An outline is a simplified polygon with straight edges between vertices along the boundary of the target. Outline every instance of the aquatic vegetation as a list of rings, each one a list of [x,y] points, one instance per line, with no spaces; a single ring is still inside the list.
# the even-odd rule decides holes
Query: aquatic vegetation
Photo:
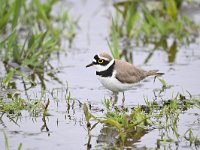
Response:
[[[48,79],[47,77],[63,85],[63,83],[58,79],[56,75],[59,71],[59,68],[55,68],[52,66],[50,61],[53,54],[57,54],[61,52],[62,48],[62,42],[63,38],[69,41],[69,47],[70,47],[76,34],[76,25],[78,21],[71,18],[69,11],[65,10],[64,12],[60,11],[58,14],[52,13],[53,7],[60,1],[56,0],[49,0],[45,1],[35,0],[28,1],[8,0],[9,1],[0,0],[0,5],[1,9],[0,14],[0,57],[3,67],[2,69],[5,73],[2,78],[3,78],[0,84],[0,120],[3,124],[3,120],[4,116],[17,125],[24,112],[30,114],[30,117],[42,117],[43,125],[40,131],[49,130],[47,126],[46,119],[49,115],[48,111],[50,100],[45,98],[43,94],[39,97],[29,98],[27,91],[34,86],[41,84],[41,91],[45,91],[46,87],[45,83]],[[23,91],[19,91],[19,86],[25,89]]]
[[[88,108],[84,103],[84,112],[86,121],[89,124],[91,118],[96,121],[95,127],[98,123],[102,124],[110,130],[113,130],[113,127],[117,138],[115,138],[115,144],[121,147],[126,147],[131,140],[135,138],[137,139],[149,130],[156,129],[158,129],[160,133],[160,137],[161,138],[157,139],[158,149],[160,144],[163,142],[170,142],[175,143],[181,140],[185,140],[192,144],[194,143],[195,147],[199,145],[198,142],[199,138],[193,136],[191,128],[190,128],[183,134],[179,132],[178,128],[178,124],[180,117],[180,115],[189,109],[193,107],[199,106],[199,99],[195,99],[191,97],[188,99],[184,96],[179,93],[177,95],[173,96],[170,100],[156,101],[158,100],[150,102],[146,99],[146,105],[137,106],[132,108],[133,109],[127,108],[114,107],[110,105],[110,101],[106,99],[104,102],[106,111],[103,116],[96,116],[90,113]]]
[[[115,59],[119,59],[120,57],[119,49],[118,38],[118,33],[116,31],[115,26],[113,21],[112,24],[112,34],[111,32],[112,39],[112,43],[110,43],[107,39],[108,47],[109,45],[109,50],[110,50],[112,54]]]
[[[188,141],[190,144],[190,146],[192,142],[196,148],[197,146],[198,148],[199,144],[197,144],[199,140],[199,137],[195,137],[191,135],[190,138],[185,138],[187,133],[190,131],[192,132],[192,128],[189,128],[185,133],[179,132],[179,125],[180,115],[191,108],[196,107],[196,105],[199,105],[199,98],[195,99],[191,97],[188,100],[185,95],[184,97],[182,94],[178,93],[177,95],[173,96],[170,100],[166,101],[163,101],[163,102],[162,106],[158,105],[158,106],[163,108],[160,109],[160,107],[159,110],[155,110],[158,112],[154,115],[154,118],[155,120],[152,119],[153,123],[153,125],[159,129],[160,133],[160,137],[161,138],[157,139],[157,147],[159,148],[161,144],[165,145],[167,143],[173,143],[178,144],[180,140],[181,141],[185,140],[186,144]]]
[[[154,46],[153,51],[157,49],[162,49],[169,53],[169,62],[173,62],[175,60],[175,56],[177,49],[179,45],[185,45],[189,44],[192,39],[191,37],[195,37],[198,32],[199,26],[197,25],[187,17],[180,14],[180,9],[182,1],[171,0],[157,1],[143,1],[133,0],[129,1],[118,2],[114,3],[114,7],[116,11],[115,16],[112,23],[111,32],[111,37],[117,34],[112,31],[114,26],[117,33],[118,38],[121,43],[125,43],[120,46],[121,54],[127,53],[131,47],[137,46],[141,46],[149,44],[153,44]],[[174,42],[171,44],[167,43],[169,39]],[[117,41],[112,39],[112,43],[115,43]]]
[[[172,38],[176,40],[181,42],[183,38],[188,38],[188,36],[195,33],[197,29],[197,25],[194,24],[190,19],[185,16],[181,16],[179,10],[180,4],[177,4],[177,1],[173,0],[164,1],[148,3],[142,2],[135,0],[131,1],[114,3],[114,7],[116,8],[117,17],[121,17],[115,19],[116,30],[120,33],[120,36],[126,36],[129,38],[134,38],[139,40],[143,39],[144,44],[150,41],[154,42],[158,41],[163,38]],[[123,23],[120,26],[120,22],[125,22]],[[141,9],[141,11],[138,10]]]
[[[2,47],[1,48],[6,51],[5,52],[2,57],[3,62],[6,64],[9,62],[17,63],[20,66],[30,66],[30,68],[35,68],[39,66],[44,67],[45,61],[46,63],[51,53],[56,51],[59,47],[58,46],[59,42],[58,37],[52,36],[46,32],[42,33],[34,33],[30,32],[27,36],[27,38],[22,42],[21,40],[21,45],[18,41],[19,37],[18,37],[16,32],[15,31],[8,37],[7,41],[3,41]]]
[[[91,131],[97,126],[98,122],[97,122],[92,125],[91,124],[91,119],[96,117],[93,116],[95,115],[92,115],[89,111],[88,107],[84,102],[83,107],[83,112],[85,117],[87,130],[88,134],[88,136],[87,149],[90,149],[91,147],[91,143],[90,145],[91,139]]]
[[[9,120],[17,125],[18,123],[19,118],[23,117],[23,114],[26,113],[30,115],[30,117],[38,117],[40,116],[44,118],[50,115],[48,111],[50,100],[48,96],[47,98],[47,94],[45,91],[38,95],[34,96],[36,98],[30,98],[28,95],[28,93],[24,93],[26,94],[24,98],[24,95],[23,97],[21,91],[13,89],[12,86],[10,89],[9,86],[11,85],[5,86],[5,83],[1,83],[0,94],[0,119],[2,122],[2,118],[5,117],[9,119]],[[13,82],[9,82],[10,85]]]
[[[3,94],[7,94],[7,96],[3,98],[0,98],[0,109],[1,119],[6,113],[6,116],[12,120],[17,124],[13,119],[18,118],[20,115],[21,117],[21,111],[24,110],[28,111],[30,114],[30,116],[40,116],[42,113],[44,117],[45,116],[48,115],[47,111],[49,104],[50,101],[48,100],[45,104],[42,100],[38,99],[33,100],[29,101],[25,100],[25,99],[20,97],[19,94],[10,92],[6,93]]]
[[[6,134],[4,132],[5,145],[5,150],[9,150],[10,149],[9,146],[8,138]],[[22,143],[20,143],[17,149],[18,150],[22,150]]]
[[[56,0],[49,0],[41,2],[40,0],[32,0],[28,2],[24,0],[20,1],[14,0],[10,0],[6,1],[2,0],[0,1],[1,7],[1,11],[0,18],[2,18],[0,21],[0,34],[4,34],[12,32],[12,31],[17,29],[20,32],[17,34],[23,34],[22,32],[28,31],[33,28],[42,32],[47,31],[54,35],[62,35],[63,31],[65,31],[68,36],[67,36],[71,41],[75,35],[75,25],[78,21],[79,20],[76,21],[71,19],[68,11],[61,12],[60,11],[58,16],[52,15],[52,10],[55,5],[60,1]],[[11,28],[8,27],[11,26]]]
[[[137,129],[143,128],[143,130],[145,130],[145,126],[148,124],[148,120],[149,116],[143,112],[140,108],[136,108],[130,112],[132,113],[130,115],[127,110],[120,110],[119,108],[115,108],[113,112],[111,111],[109,111],[107,112],[105,117],[101,118],[99,121],[104,124],[108,126],[115,127],[118,133],[119,139],[118,138],[120,145],[124,145],[126,142],[128,138],[132,137],[132,133],[137,132]]]
[[[33,84],[36,77],[38,77],[41,83],[41,87],[45,90],[44,75],[45,73],[52,78],[61,83],[55,75],[56,71],[50,63],[49,61],[52,55],[56,52],[61,52],[61,37],[66,36],[69,41],[69,45],[70,47],[75,36],[75,25],[79,21],[75,21],[71,19],[68,11],[62,12],[59,13],[59,16],[55,16],[51,14],[53,6],[59,1],[55,0],[52,0],[41,2],[38,0],[33,0],[28,2],[23,0],[22,1],[14,0],[7,0],[9,1],[0,0],[0,4],[2,8],[0,15],[0,34],[2,35],[0,39],[0,56],[5,66],[6,71],[8,75],[13,75],[16,71],[21,72],[20,70],[25,67],[28,67],[32,73],[28,78],[23,72],[18,76],[25,77],[30,81],[32,86],[36,85]],[[15,71],[11,71],[11,68],[15,68]],[[9,80],[6,81],[9,82]]]
[[[23,78],[28,79],[32,85],[32,86],[36,85],[34,83],[34,76],[36,73],[41,80],[41,81],[42,87],[45,88],[45,86],[42,82],[43,81],[41,77],[44,71],[48,72],[48,68],[52,68],[53,69],[49,62],[49,59],[51,54],[59,49],[59,45],[58,47],[59,42],[58,37],[54,36],[52,36],[48,33],[47,32],[41,33],[35,33],[35,34],[31,32],[27,35],[27,37],[24,41],[20,41],[18,40],[19,38],[15,30],[7,39],[6,41],[1,42],[0,47],[3,53],[1,55],[6,71],[9,77],[6,82],[9,82],[12,76],[17,73],[17,74]],[[27,67],[33,72],[32,77],[28,77],[21,72],[20,70],[25,67]],[[14,68],[13,70],[11,69]]]

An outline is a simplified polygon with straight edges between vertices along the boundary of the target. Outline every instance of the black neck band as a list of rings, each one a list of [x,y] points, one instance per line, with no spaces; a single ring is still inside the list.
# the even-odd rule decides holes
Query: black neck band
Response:
[[[107,70],[98,72],[99,71],[96,71],[96,75],[103,77],[111,77],[114,69],[115,61],[114,62]]]

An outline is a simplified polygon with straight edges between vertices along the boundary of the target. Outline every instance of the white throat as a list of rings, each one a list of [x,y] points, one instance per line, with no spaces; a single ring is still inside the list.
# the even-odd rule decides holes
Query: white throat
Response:
[[[114,59],[112,59],[106,66],[96,65],[93,66],[97,69],[95,70],[99,72],[107,70],[114,62]]]

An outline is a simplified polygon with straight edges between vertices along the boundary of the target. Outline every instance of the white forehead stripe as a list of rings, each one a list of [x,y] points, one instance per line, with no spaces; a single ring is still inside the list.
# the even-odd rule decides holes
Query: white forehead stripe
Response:
[[[109,61],[109,59],[105,57],[100,56],[98,55],[99,58],[102,59]]]

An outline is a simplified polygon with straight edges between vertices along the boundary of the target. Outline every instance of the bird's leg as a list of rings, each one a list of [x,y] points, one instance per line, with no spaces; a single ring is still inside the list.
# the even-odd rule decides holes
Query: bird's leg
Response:
[[[118,93],[117,92],[113,92],[113,98],[112,103],[113,107],[117,102],[118,98]]]
[[[124,92],[123,92],[122,105],[124,105],[125,99],[125,97]]]

